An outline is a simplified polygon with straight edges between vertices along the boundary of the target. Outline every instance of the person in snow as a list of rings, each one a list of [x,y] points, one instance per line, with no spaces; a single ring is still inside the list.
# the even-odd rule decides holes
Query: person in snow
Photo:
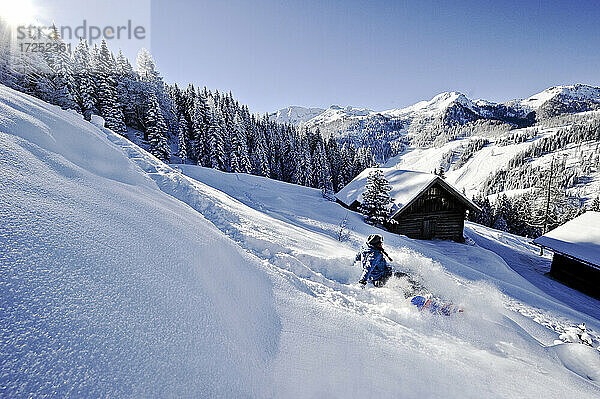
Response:
[[[383,248],[383,237],[378,234],[370,234],[367,239],[365,246],[363,246],[356,256],[355,261],[360,261],[363,268],[363,272],[359,281],[363,286],[369,281],[371,281],[375,287],[382,287],[392,275],[392,268],[387,263],[385,257],[392,261]]]

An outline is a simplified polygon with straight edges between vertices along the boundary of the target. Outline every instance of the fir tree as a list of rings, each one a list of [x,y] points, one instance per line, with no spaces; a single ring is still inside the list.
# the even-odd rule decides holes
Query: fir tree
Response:
[[[138,128],[142,126],[138,118],[138,111],[136,105],[145,98],[143,90],[140,86],[135,73],[129,61],[124,55],[120,49],[115,61],[116,70],[115,79],[117,83],[117,98],[122,107],[124,118],[126,125]]]
[[[235,172],[248,173],[250,170],[250,162],[248,154],[247,139],[242,119],[239,113],[237,111],[233,119],[231,138],[232,136],[232,145],[230,161],[231,167],[230,165],[231,171]]]
[[[159,79],[159,75],[156,70],[156,66],[152,56],[147,49],[143,48],[138,52],[138,54],[136,62],[137,70],[139,76],[141,80],[154,83]]]
[[[52,102],[66,109],[78,109],[77,105],[75,101],[76,95],[76,83],[73,74],[73,68],[70,54],[67,50],[66,45],[61,38],[57,28],[53,25],[50,37],[54,45],[57,45],[57,51],[46,52],[48,63],[53,71],[51,79],[53,86],[53,100]]]
[[[367,180],[366,189],[362,196],[363,197],[363,201],[360,206],[360,210],[365,217],[365,222],[376,225],[385,223],[389,216],[389,205],[392,201],[389,195],[391,187],[380,169],[375,169],[369,173]]]
[[[204,166],[209,166],[209,162],[208,157],[209,153],[208,146],[208,127],[210,110],[206,101],[206,89],[195,98],[192,119],[192,131],[194,146],[194,154],[198,164]]]
[[[597,196],[592,202],[589,209],[590,211],[599,212],[600,212],[600,196]]]
[[[149,151],[158,158],[163,161],[168,162],[170,154],[167,138],[167,127],[164,121],[161,110],[155,95],[152,92],[149,97],[145,120],[145,126],[150,146],[149,147]]]
[[[187,157],[187,142],[186,144],[187,138],[187,123],[182,114],[179,119],[178,130],[178,147],[179,149],[178,154],[181,160],[182,165],[186,163]]]
[[[90,57],[89,47],[86,40],[81,39],[79,43],[76,47],[73,54],[73,65],[75,78],[77,86],[77,91],[76,102],[85,119],[90,121],[91,115],[95,111],[96,102],[96,85],[92,73],[92,67]]]
[[[544,234],[562,224],[563,220],[569,213],[574,211],[572,205],[567,197],[564,189],[558,184],[559,176],[564,170],[564,164],[558,164],[553,158],[549,169],[546,173],[546,177],[534,188],[535,195],[531,196],[531,205],[532,213],[530,216],[529,224],[538,229]]]
[[[222,126],[222,116],[221,111],[216,107],[211,113],[207,132],[208,148],[208,159],[210,167],[220,170],[225,170],[225,161],[224,144]]]
[[[436,173],[440,178],[445,179],[445,170],[443,166],[441,164],[438,169],[438,173]]]
[[[97,92],[98,108],[102,117],[105,119],[106,127],[120,134],[126,134],[127,130],[124,120],[124,116],[120,105],[117,98],[116,88],[117,84],[114,78],[115,66],[112,55],[109,51],[105,40],[103,40],[99,49],[95,63],[97,82]]]

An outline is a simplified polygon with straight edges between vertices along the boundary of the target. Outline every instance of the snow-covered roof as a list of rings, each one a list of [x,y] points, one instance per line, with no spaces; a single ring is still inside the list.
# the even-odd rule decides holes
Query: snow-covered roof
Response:
[[[600,212],[595,212],[589,211],[534,240],[534,243],[551,249],[555,251],[600,267]]]
[[[435,174],[391,168],[379,168],[383,173],[392,188],[389,194],[393,202],[393,207],[394,215],[400,212],[410,204],[415,199],[437,181],[464,202],[470,209],[480,209],[461,193]],[[336,194],[336,198],[347,206],[351,206],[355,201],[362,202],[362,195],[365,191],[368,174],[376,168],[367,168]]]

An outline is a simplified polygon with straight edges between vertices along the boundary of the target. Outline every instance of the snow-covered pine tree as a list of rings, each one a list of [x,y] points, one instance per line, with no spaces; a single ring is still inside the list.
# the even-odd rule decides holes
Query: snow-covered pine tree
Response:
[[[207,102],[207,92],[205,87],[204,89],[196,98],[194,102],[194,108],[192,118],[192,126],[194,149],[194,153],[198,165],[209,166],[209,162],[208,157],[209,153],[208,146],[208,127],[210,111]]]
[[[365,217],[365,221],[370,224],[379,225],[385,223],[389,216],[390,204],[392,201],[389,195],[391,187],[380,169],[377,168],[369,173],[367,180],[366,189],[362,196],[363,201],[360,205],[360,211]]]
[[[268,159],[268,150],[266,140],[262,128],[255,123],[252,132],[254,133],[253,138],[254,150],[251,155],[251,161],[253,168],[253,174],[260,176],[270,176],[270,167]],[[253,120],[256,122],[256,119]]]
[[[75,99],[77,95],[76,88],[76,83],[73,74],[71,55],[65,43],[60,36],[58,29],[53,25],[49,36],[57,50],[44,53],[54,74],[50,78],[53,84],[53,103],[54,103],[65,109],[78,109]]]
[[[225,159],[223,135],[222,129],[223,121],[221,110],[217,107],[210,107],[214,109],[210,113],[207,135],[208,145],[208,153],[209,167],[224,171],[225,169]]]
[[[331,175],[322,137],[318,130],[314,136],[315,146],[312,157],[314,163],[313,170],[315,174],[313,182],[313,187],[321,189],[323,196],[330,199],[333,195],[333,185]]]
[[[481,212],[472,215],[470,214],[470,220],[482,225],[487,226],[491,226],[494,218],[494,214],[493,209],[487,196],[480,197],[478,196],[473,198],[473,201],[481,208]]]
[[[231,137],[232,147],[232,151],[230,159],[231,170],[234,172],[248,173],[250,170],[250,162],[248,154],[247,139],[243,121],[239,112],[236,112],[233,120]]]
[[[117,84],[114,77],[116,67],[114,62],[113,57],[108,48],[105,40],[102,40],[100,48],[97,54],[97,58],[94,63],[97,81],[97,91],[98,109],[101,115],[105,119],[106,127],[116,132],[123,135],[127,133],[127,129],[124,120],[123,112],[121,106],[118,101],[116,88]]]
[[[96,103],[96,84],[92,74],[92,70],[89,47],[87,41],[81,39],[73,53],[73,64],[75,80],[77,85],[77,91],[76,102],[85,119],[89,121],[93,112],[95,111]]]
[[[178,115],[174,112],[176,107],[173,107],[172,100],[167,92],[165,85],[156,67],[154,60],[148,50],[142,48],[138,53],[136,64],[142,94],[145,98],[151,90],[155,95],[160,107],[164,121],[169,131],[176,135],[178,124]]]
[[[155,156],[163,161],[168,162],[170,154],[167,138],[167,127],[165,122],[158,102],[154,93],[150,93],[146,110],[145,125],[150,146],[149,151]]]
[[[331,179],[332,179],[333,190],[336,192],[343,188],[343,184],[341,180],[342,161],[342,157],[339,146],[335,138],[332,136],[327,140],[325,148],[330,170]]]
[[[513,207],[512,209],[511,203],[505,193],[498,197],[494,205],[494,221],[492,227],[498,230],[505,231],[509,231],[509,226],[511,222],[515,217]]]
[[[445,170],[443,166],[444,165],[440,165],[438,169],[438,173],[437,174],[440,178],[445,179]]]
[[[560,186],[559,181],[561,181],[560,175],[564,170],[564,163],[559,163],[553,158],[550,166],[543,179],[535,186],[534,191],[535,194],[531,196],[531,207],[532,213],[528,222],[529,225],[536,228],[543,234],[557,227],[574,216],[572,215],[578,211],[567,196],[564,188]]]
[[[186,90],[182,92],[182,101],[181,108],[178,112],[182,113],[187,123],[188,128],[186,139],[188,144],[188,157],[197,160],[196,156],[194,152],[194,146],[189,144],[194,143],[194,135],[192,127],[193,125],[193,118],[195,102],[196,102],[197,92],[195,88],[192,84],[189,84]]]
[[[145,98],[134,70],[129,61],[124,55],[120,49],[115,61],[116,67],[116,72],[115,77],[117,84],[117,98],[122,107],[124,118],[126,125],[137,128],[141,128],[143,126],[139,119],[138,110],[139,103],[143,103]]]
[[[282,166],[281,168],[283,174],[282,179],[287,182],[298,184],[298,179],[301,174],[300,164],[299,166],[300,159],[300,155],[298,151],[299,147],[299,139],[294,129],[288,126],[285,130],[285,137],[282,144],[282,158],[281,162]]]
[[[178,155],[180,158],[182,164],[185,164],[187,159],[187,123],[183,115],[180,115],[179,119],[178,128]]]
[[[139,76],[142,81],[150,82],[154,83],[155,81],[159,79],[159,75],[156,70],[156,66],[152,56],[146,48],[141,48],[138,53],[136,62],[137,70]]]
[[[597,196],[592,202],[589,208],[590,211],[599,212],[600,212],[600,196]]]

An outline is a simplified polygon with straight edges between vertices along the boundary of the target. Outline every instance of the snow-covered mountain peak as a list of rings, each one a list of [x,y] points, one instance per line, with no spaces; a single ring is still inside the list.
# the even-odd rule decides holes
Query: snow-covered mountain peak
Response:
[[[314,117],[319,115],[325,111],[324,109],[320,108],[310,108],[298,106],[288,106],[288,107],[281,109],[276,112],[270,114],[269,116],[274,119],[278,122],[281,123],[298,124],[306,122]]]
[[[426,100],[418,102],[408,107],[397,109],[393,109],[382,112],[382,114],[391,116],[392,117],[415,116],[431,116],[443,113],[446,109],[455,104],[459,104],[468,108],[475,108],[475,104],[463,94],[455,91],[444,92],[437,95],[428,101]]]
[[[565,100],[600,102],[600,87],[596,87],[583,84],[576,84],[574,85],[566,85],[550,87],[539,93],[533,95],[523,100],[518,100],[508,103],[515,103],[528,110],[535,110],[554,99]]]
[[[350,106],[342,107],[338,105],[332,105],[321,113],[308,121],[306,123],[307,126],[315,126],[315,125],[331,123],[341,119],[346,119],[367,117],[375,113],[374,111],[364,108],[359,108]]]
[[[472,100],[462,93],[457,91],[443,92],[435,96],[430,100],[424,100],[403,108],[391,109],[379,112],[364,108],[359,108],[348,106],[333,105],[325,110],[320,108],[288,107],[271,114],[276,121],[284,123],[303,124],[310,126],[315,126],[348,119],[358,119],[375,116],[383,116],[396,119],[410,119],[422,117],[427,118],[441,116],[450,108],[460,107],[483,117],[492,117],[501,119],[499,113],[506,112],[507,107],[509,116],[523,118],[531,112],[550,107],[553,103],[562,105],[557,109],[544,111],[551,115],[565,113],[579,112],[600,107],[600,87],[583,84],[574,84],[551,87],[541,92],[524,99],[511,100],[501,104],[482,99]]]
[[[445,109],[454,103],[468,104],[471,101],[465,97],[462,93],[456,92],[444,92],[437,95],[428,101],[422,101],[410,107],[406,108],[406,110],[417,111],[422,111],[437,112],[441,111]]]

